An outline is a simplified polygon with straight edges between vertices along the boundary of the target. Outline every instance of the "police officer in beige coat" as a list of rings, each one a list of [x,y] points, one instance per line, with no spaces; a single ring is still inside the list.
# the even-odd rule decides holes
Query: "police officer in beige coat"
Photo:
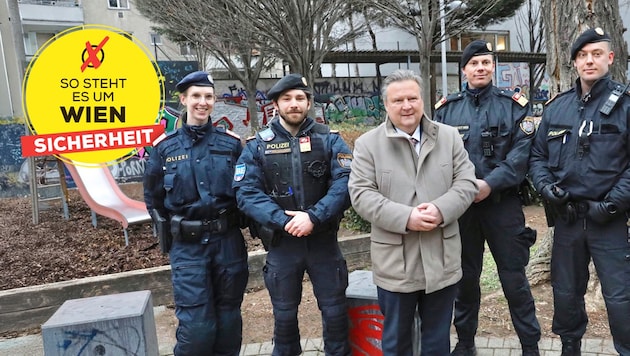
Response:
[[[455,128],[432,121],[424,115],[424,106],[421,95],[422,79],[411,70],[397,70],[383,81],[382,96],[387,114],[385,123],[356,139],[349,188],[353,207],[362,217],[371,222],[371,255],[374,281],[377,286],[379,306],[384,316],[382,343],[383,355],[412,356],[412,325],[416,308],[421,320],[421,355],[448,355],[450,351],[450,328],[457,283],[461,277],[461,246],[458,219],[470,205],[478,191],[475,181],[474,167]]]

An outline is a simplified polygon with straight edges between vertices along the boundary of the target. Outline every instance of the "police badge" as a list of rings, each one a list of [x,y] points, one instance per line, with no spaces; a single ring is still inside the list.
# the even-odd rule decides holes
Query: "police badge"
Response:
[[[530,135],[534,133],[536,128],[535,119],[535,118],[531,116],[527,116],[521,121],[520,125],[520,129],[527,135]]]

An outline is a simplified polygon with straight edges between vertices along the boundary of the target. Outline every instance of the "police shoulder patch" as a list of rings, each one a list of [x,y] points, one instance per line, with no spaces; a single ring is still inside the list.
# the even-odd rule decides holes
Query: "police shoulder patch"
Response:
[[[244,164],[237,164],[235,168],[234,179],[234,181],[238,181],[236,182],[242,181],[245,175],[246,169],[246,165]]]
[[[553,97],[546,101],[544,105],[546,106],[548,105],[558,98],[569,93],[574,92],[575,88],[572,88],[568,90],[560,93],[556,93]]]
[[[527,116],[521,121],[520,126],[521,131],[525,133],[526,135],[530,135],[534,133],[536,129],[535,117],[531,116]]]
[[[242,138],[239,135],[232,131],[228,129],[227,130],[226,128],[225,133],[239,140]]]
[[[523,107],[527,105],[528,101],[528,99],[519,92],[516,92],[510,97],[521,106]]]
[[[173,137],[177,134],[178,130],[177,130],[166,133],[163,133],[159,136],[152,142],[152,146],[156,146],[161,142],[169,138]]]
[[[259,134],[262,140],[266,142],[273,140],[275,138],[275,134],[271,128],[267,128],[259,132]]]
[[[337,156],[337,160],[339,164],[342,168],[350,168],[350,167],[352,163],[353,155],[350,153],[338,153]]]
[[[461,92],[457,93],[455,93],[444,97],[434,105],[434,109],[436,109],[436,110],[441,107],[448,103],[459,100],[463,98],[463,96]]]
[[[447,98],[446,97],[442,97],[440,101],[439,101],[434,105],[434,109],[436,110],[442,106],[443,104],[447,102]]]

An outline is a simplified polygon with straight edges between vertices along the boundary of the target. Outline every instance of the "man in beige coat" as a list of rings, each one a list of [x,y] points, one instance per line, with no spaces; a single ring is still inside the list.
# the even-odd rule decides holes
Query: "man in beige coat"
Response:
[[[417,308],[421,322],[421,355],[448,355],[450,351],[450,328],[457,281],[461,278],[461,243],[457,219],[469,207],[478,191],[475,181],[474,169],[456,129],[430,120],[425,115],[421,93],[422,79],[410,70],[397,70],[384,80],[382,92],[387,118],[383,124],[358,138],[355,143],[354,156],[349,183],[349,189],[354,210],[372,224],[371,237],[371,255],[374,281],[377,286],[379,305],[384,317],[382,344],[383,355],[412,356],[411,336],[414,313]]]

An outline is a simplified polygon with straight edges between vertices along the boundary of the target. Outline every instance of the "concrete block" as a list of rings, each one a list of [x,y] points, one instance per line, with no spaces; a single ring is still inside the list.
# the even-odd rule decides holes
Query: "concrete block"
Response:
[[[151,291],[141,291],[69,300],[65,301],[53,315],[42,326],[42,334],[45,356],[77,355],[81,354],[98,355],[136,355],[155,356],[159,355],[159,350],[151,295]]]

